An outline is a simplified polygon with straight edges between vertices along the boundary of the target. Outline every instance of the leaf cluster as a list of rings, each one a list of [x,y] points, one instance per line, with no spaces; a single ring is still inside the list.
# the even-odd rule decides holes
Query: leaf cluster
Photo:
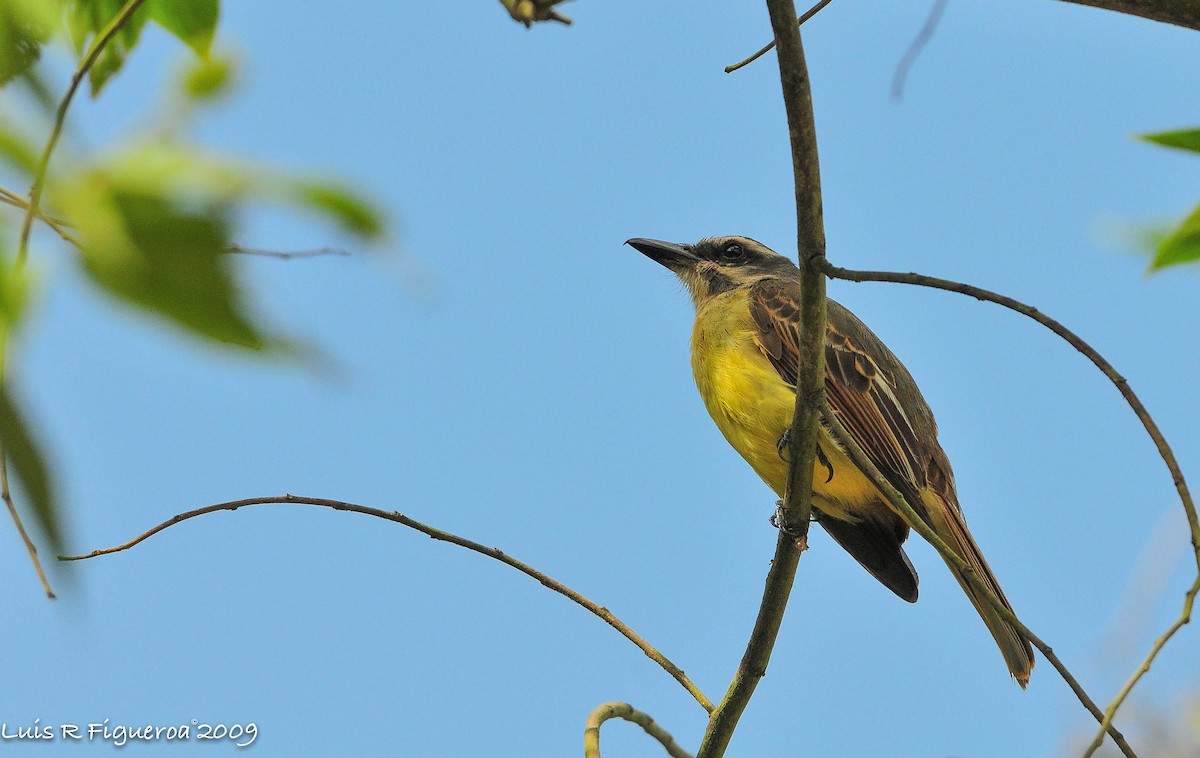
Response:
[[[28,247],[47,238],[30,236],[31,227],[44,223],[57,232],[84,277],[116,305],[134,308],[200,341],[265,353],[288,351],[291,343],[261,322],[247,296],[236,262],[238,221],[250,207],[264,202],[288,204],[304,214],[321,217],[359,241],[373,242],[385,237],[385,221],[373,202],[345,183],[290,174],[198,148],[182,134],[200,104],[226,91],[235,78],[233,60],[213,51],[220,11],[219,0],[0,0],[0,99],[35,104],[24,109],[0,107],[0,168],[32,190],[25,196],[0,186],[0,357],[26,312],[38,255]],[[86,78],[91,96],[97,98],[130,61],[148,24],[163,28],[184,45],[191,60],[167,101],[169,127],[150,135],[126,135],[107,149],[81,154],[59,140],[76,87]],[[8,375],[0,362],[0,446],[44,535],[56,550],[62,533],[51,468],[36,441],[35,428],[25,420]],[[71,56],[75,72],[58,100],[41,63],[50,54]],[[4,496],[10,495],[6,477],[0,477]],[[5,226],[4,215],[23,221]],[[55,162],[55,153],[71,153]]]
[[[1154,235],[1151,244],[1153,254],[1150,269],[1154,271],[1171,266],[1200,261],[1200,204],[1197,204],[1184,219],[1164,233]],[[1142,139],[1155,144],[1200,154],[1200,128],[1194,128],[1142,135]]]

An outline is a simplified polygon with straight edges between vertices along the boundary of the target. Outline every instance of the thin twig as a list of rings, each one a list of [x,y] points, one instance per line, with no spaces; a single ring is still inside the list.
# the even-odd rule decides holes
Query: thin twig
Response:
[[[95,550],[85,555],[59,556],[61,561],[76,561],[121,552],[176,524],[205,514],[251,506],[269,504],[288,504],[324,507],[367,515],[401,524],[437,540],[451,543],[499,561],[531,577],[550,589],[566,597],[602,619],[628,639],[683,686],[705,710],[711,712],[714,706],[697,686],[679,668],[609,611],[558,581],[501,551],[432,527],[399,513],[331,499],[286,495],[250,498],[211,505],[185,512],[157,525],[126,542],[109,548]]]
[[[675,742],[673,736],[660,726],[648,715],[637,710],[627,703],[619,702],[609,702],[601,705],[592,711],[587,720],[584,735],[585,758],[600,758],[599,740],[601,727],[605,721],[615,718],[620,718],[642,727],[647,734],[657,740],[672,758],[693,758],[690,754]]]
[[[774,39],[771,42],[747,58],[737,63],[725,67],[724,72],[730,73],[748,65],[774,48],[776,43]],[[821,0],[799,17],[797,25],[801,25],[817,14],[821,10],[829,4],[832,0]]]
[[[1005,621],[1014,627],[1036,647],[1058,672],[1087,710],[1103,725],[1106,721],[1105,716],[1050,646],[1033,633],[1004,603],[992,590],[986,581],[921,519],[899,491],[893,487],[844,428],[824,398],[820,399],[822,415],[834,440],[845,450],[857,469],[863,472],[903,518],[907,525],[919,534],[965,577],[978,594],[985,598]],[[1136,758],[1135,754],[1122,735],[1110,722],[1104,726],[1126,757]]]
[[[1101,730],[1085,752],[1084,758],[1091,758],[1100,747],[1103,741],[1104,728],[1110,725],[1117,711],[1140,679],[1149,671],[1154,660],[1165,645],[1183,626],[1189,623],[1197,595],[1200,594],[1200,573],[1186,593],[1182,612],[1169,628],[1156,640],[1143,662],[1123,686],[1105,712],[1104,719],[1101,723]]]
[[[724,755],[741,716],[767,668],[787,604],[802,551],[807,548],[819,414],[816,398],[823,398],[825,373],[824,356],[826,309],[824,265],[825,245],[816,133],[809,78],[793,0],[766,0],[778,51],[781,89],[786,111],[794,177],[801,314],[797,366],[796,397],[791,428],[787,487],[779,515],[780,531],[759,612],[745,652],[729,688],[717,709],[712,713],[698,754],[699,758],[719,758]]]
[[[893,100],[899,101],[902,97],[904,85],[910,68],[933,37],[947,4],[949,0],[934,0],[934,3],[922,26],[897,65],[893,77],[891,95]]]
[[[0,454],[0,496],[3,500],[26,548],[46,596],[53,601],[56,597],[49,583],[39,558],[37,548],[29,536],[12,499],[7,468],[6,456]]]
[[[349,250],[341,248],[325,247],[308,250],[292,251],[279,251],[248,247],[240,245],[233,245],[226,248],[221,252],[228,254],[237,254],[264,257],[287,260],[328,256],[350,256]]]
[[[1142,424],[1168,469],[1187,518],[1197,571],[1197,581],[1186,594],[1180,616],[1154,644],[1142,665],[1134,673],[1106,708],[1097,739],[1101,742],[1104,731],[1110,727],[1116,713],[1136,684],[1147,672],[1161,649],[1190,620],[1200,579],[1200,519],[1182,471],[1172,449],[1153,418],[1123,376],[1100,354],[1071,330],[1032,307],[1007,296],[962,283],[911,273],[856,271],[827,266],[825,271],[830,277],[854,281],[882,281],[918,285],[955,292],[1001,305],[1035,320],[1063,339],[1092,362],[1116,387]],[[1098,742],[1093,741],[1089,756]]]
[[[79,243],[66,229],[70,224],[63,220],[54,217],[46,213],[43,208],[38,208],[37,215],[38,219],[44,222],[64,240],[79,248]],[[30,206],[29,202],[20,196],[0,186],[0,203],[6,204],[27,211]]]
[[[57,110],[53,127],[39,161],[29,195],[29,204],[22,224],[16,260],[23,262],[27,256],[29,238],[34,218],[38,213],[50,159],[63,130],[67,111],[80,84],[107,44],[118,32],[145,0],[128,0],[116,15],[95,38],[91,46],[78,65]]]

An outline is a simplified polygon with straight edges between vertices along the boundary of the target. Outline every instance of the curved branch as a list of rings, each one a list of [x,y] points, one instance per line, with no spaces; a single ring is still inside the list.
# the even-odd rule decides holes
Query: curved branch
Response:
[[[1154,444],[1170,473],[1188,521],[1197,568],[1200,570],[1200,523],[1194,502],[1181,469],[1172,449],[1154,420],[1126,380],[1108,361],[1086,342],[1059,322],[1047,316],[1035,308],[1003,295],[977,287],[944,279],[912,273],[849,270],[826,264],[825,273],[832,278],[858,282],[873,281],[909,284],[955,292],[1001,305],[1035,320],[1063,339],[1092,362],[1117,388],[1142,424]]]
[[[1038,637],[996,596],[987,583],[923,521],[899,492],[887,480],[843,427],[826,401],[822,397],[821,410],[831,435],[843,448],[859,470],[864,473],[887,499],[889,503],[903,518],[907,525],[919,534],[965,577],[979,594],[986,599],[1003,619],[1017,629],[1036,647],[1058,672],[1084,706],[1104,727],[1127,758],[1137,758],[1121,733],[1114,727],[1054,652],[1052,648]]]
[[[179,514],[157,525],[126,542],[109,548],[95,550],[85,555],[59,556],[61,561],[76,561],[121,552],[176,524],[205,514],[251,506],[270,504],[291,504],[324,507],[367,515],[397,523],[420,532],[436,540],[451,543],[499,561],[529,576],[548,588],[566,597],[602,619],[634,644],[685,688],[705,710],[711,712],[714,706],[685,673],[608,610],[547,575],[495,548],[487,547],[475,542],[424,524],[399,513],[341,501],[286,494],[282,496],[249,498],[206,506]]]
[[[586,723],[584,735],[585,758],[600,758],[599,739],[601,726],[605,721],[615,718],[620,718],[642,727],[647,734],[657,740],[672,758],[693,758],[690,754],[675,742],[673,737],[648,715],[635,709],[627,703],[619,702],[609,702],[598,706],[589,716]]]
[[[1197,571],[1196,581],[1186,593],[1180,616],[1155,642],[1142,664],[1127,681],[1106,709],[1097,735],[1087,753],[1090,757],[1100,745],[1105,731],[1110,729],[1113,718],[1133,688],[1148,671],[1164,645],[1185,625],[1190,622],[1195,600],[1200,590],[1200,519],[1184,476],[1172,449],[1154,420],[1122,375],[1101,355],[1087,343],[1060,323],[1032,307],[1008,297],[980,288],[947,280],[910,273],[854,271],[827,265],[826,272],[830,277],[854,281],[881,281],[910,284],[956,292],[1001,305],[1029,317],[1054,332],[1091,361],[1116,387],[1140,421],[1153,442],[1170,473],[1187,518]]]

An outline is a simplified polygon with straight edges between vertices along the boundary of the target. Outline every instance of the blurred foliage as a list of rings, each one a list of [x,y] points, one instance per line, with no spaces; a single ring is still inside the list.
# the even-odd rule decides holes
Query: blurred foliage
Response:
[[[1150,268],[1152,272],[1171,266],[1200,260],[1200,204],[1198,204],[1182,221],[1162,234],[1156,234],[1148,246],[1153,252]],[[1186,129],[1151,134],[1141,135],[1141,139],[1156,144],[1177,149],[1200,153],[1200,129]]]
[[[1140,755],[1156,758],[1197,758],[1200,754],[1200,698],[1195,697],[1174,707],[1167,707],[1126,709],[1123,717],[1125,732],[1134,734]],[[1102,758],[1119,758],[1121,752],[1108,741],[1096,755]],[[1081,734],[1068,749],[1068,754],[1077,755],[1090,737],[1086,738]]]
[[[527,28],[540,21],[554,21],[565,24],[571,24],[571,19],[558,13],[553,7],[565,0],[499,0],[513,19],[523,24]]]
[[[208,54],[219,17],[219,0],[145,0],[105,46],[88,73],[92,95],[97,96],[110,78],[120,70],[129,54],[139,41],[141,32],[147,22],[152,21],[173,34],[202,57]],[[67,0],[65,5],[67,30],[77,56],[81,58],[119,15],[123,7],[130,4],[128,0]],[[55,5],[61,0],[37,0]]]
[[[387,233],[381,213],[360,193],[342,183],[282,173],[230,157],[211,155],[180,136],[195,108],[227,91],[235,78],[234,61],[212,51],[220,10],[219,0],[0,0],[0,99],[19,84],[32,99],[33,110],[0,109],[0,162],[25,180],[44,184],[43,202],[33,222],[52,224],[89,281],[115,301],[139,310],[197,339],[267,353],[290,345],[259,322],[239,280],[235,237],[238,220],[253,203],[280,202],[325,219],[363,242],[379,241]],[[51,162],[46,176],[38,177],[41,156],[66,111],[69,81],[56,82],[41,69],[48,55],[72,55],[77,77],[86,75],[94,97],[124,68],[148,23],[158,25],[183,43],[191,60],[165,103],[172,110],[168,125],[151,137],[130,135],[105,150]],[[0,446],[44,536],[57,551],[62,530],[53,492],[53,472],[36,442],[37,432],[25,420],[7,371],[0,382]],[[0,186],[0,213],[19,222],[0,226],[0,356],[27,308],[31,279],[23,249],[14,240],[30,204],[24,196]]]

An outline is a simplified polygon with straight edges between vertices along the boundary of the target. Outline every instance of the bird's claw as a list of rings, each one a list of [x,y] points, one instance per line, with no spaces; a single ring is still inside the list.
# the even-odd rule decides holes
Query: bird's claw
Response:
[[[786,454],[790,447],[791,441],[791,427],[788,427],[780,437],[776,444],[777,455],[786,462],[790,462],[790,457]],[[834,469],[830,461],[818,442],[815,452],[817,460],[829,473],[824,483],[829,483],[834,478]]]

